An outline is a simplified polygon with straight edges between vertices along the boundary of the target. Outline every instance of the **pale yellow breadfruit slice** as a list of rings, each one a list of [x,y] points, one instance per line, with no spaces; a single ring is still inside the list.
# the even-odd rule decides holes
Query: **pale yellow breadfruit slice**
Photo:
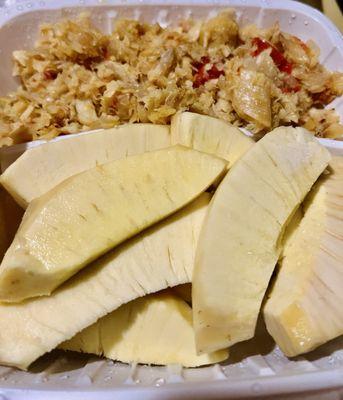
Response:
[[[175,295],[164,293],[160,293],[142,297],[122,306],[98,321],[78,334],[73,338],[60,346],[62,349],[94,354],[127,363],[140,363],[160,365],[175,364],[180,364],[185,367],[196,367],[223,361],[228,357],[228,350],[221,350],[213,353],[198,355],[196,353],[194,333],[192,323],[192,311],[190,306],[184,301]]]
[[[69,177],[94,167],[98,164],[102,164],[129,156],[160,149],[170,146],[170,135],[168,126],[148,124],[129,124],[100,131],[77,135],[54,141],[29,149],[16,160],[0,177],[0,182],[22,207],[26,208],[31,201],[47,192]]]
[[[16,304],[0,304],[0,364],[10,365],[25,369],[35,360],[45,353],[50,351],[123,304],[142,296],[191,281],[194,263],[195,250],[199,233],[209,201],[209,194],[204,193],[197,200],[173,215],[121,245],[82,271],[48,297],[44,296]]]
[[[316,184],[306,199],[304,206],[305,214],[285,245],[280,263],[276,281],[264,308],[264,316],[267,329],[281,349],[288,356],[295,356],[312,350],[324,343],[343,334],[343,184],[343,158],[333,158],[330,164],[331,170],[329,175],[324,175]]]
[[[5,193],[3,189],[0,189],[0,260],[2,259],[8,247],[8,240],[6,218],[6,211],[4,201],[5,203]]]
[[[249,150],[230,170],[218,188],[211,202],[199,239],[192,285],[192,298],[195,332],[198,351],[211,352],[253,337],[261,303],[281,250],[280,242],[285,226],[318,177],[328,164],[331,155],[311,134],[300,128],[283,128],[277,129],[266,135]]]
[[[173,116],[171,122],[171,140],[172,144],[180,144],[201,151],[213,154],[226,160],[229,168],[245,153],[256,143],[250,138],[244,134],[236,127],[222,120],[212,117],[189,112],[180,112]]]
[[[14,200],[10,195],[10,194],[0,187],[0,259],[1,261],[6,251],[10,245],[21,222],[22,217],[24,212]]]
[[[46,295],[86,265],[120,243],[174,212],[193,200],[210,186],[225,170],[225,160],[181,146],[175,146],[169,148],[130,157],[98,166],[69,178],[41,197],[30,203],[19,229],[0,266],[0,300],[9,302],[18,301],[35,296]]]
[[[179,297],[185,301],[189,303],[191,303],[192,299],[192,285],[191,283],[188,283],[180,285],[174,287],[173,290],[174,293]]]

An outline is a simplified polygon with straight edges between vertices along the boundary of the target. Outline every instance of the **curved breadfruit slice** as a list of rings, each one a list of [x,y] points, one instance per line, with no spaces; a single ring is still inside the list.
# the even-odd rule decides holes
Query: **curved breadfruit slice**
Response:
[[[253,337],[260,306],[270,278],[281,251],[280,241],[286,224],[313,184],[327,165],[330,158],[329,152],[310,134],[300,128],[279,128],[266,135],[241,158],[228,173],[218,188],[210,205],[200,236],[192,285],[192,299],[195,331],[198,350],[208,352],[227,347],[235,343]]]
[[[36,359],[92,324],[102,317],[126,303],[144,295],[191,281],[197,240],[209,200],[209,195],[205,192],[195,201],[172,216],[124,243],[79,273],[49,296],[40,297],[16,304],[0,304],[0,364],[10,365],[25,369]]]
[[[8,247],[8,243],[6,217],[6,212],[4,204],[5,199],[4,198],[5,193],[1,188],[0,190],[0,259],[2,259]]]
[[[192,311],[190,306],[184,301],[175,295],[165,293],[161,293],[142,297],[122,306],[98,321],[78,334],[73,338],[60,346],[62,349],[94,354],[127,363],[140,363],[160,365],[175,364],[180,364],[185,367],[194,367],[224,361],[228,356],[228,350],[222,350],[213,353],[198,355],[196,354],[194,333],[192,323]]]
[[[279,271],[275,283],[264,308],[264,317],[268,331],[282,350],[288,356],[293,356],[310,351],[322,344],[338,336],[343,334],[343,198],[343,158],[335,158],[330,161],[331,171],[329,175],[325,175],[319,180],[306,199],[304,206],[305,214],[285,245],[279,267]]]
[[[175,146],[169,148],[126,158],[99,166],[71,177],[29,205],[17,233],[0,266],[0,300],[9,302],[18,301],[31,297],[48,294],[83,267],[115,246],[184,206],[208,188],[225,171],[225,160],[181,146]]]
[[[98,164],[102,164],[129,156],[159,149],[170,146],[170,138],[169,127],[160,125],[146,124],[128,124],[114,128],[67,137],[60,140],[54,141],[29,149],[7,168],[0,178],[0,182],[22,207],[26,208],[31,201],[47,192],[69,177],[94,167]]]
[[[6,251],[10,245],[20,224],[23,215],[23,211],[6,190],[0,187],[0,259],[1,261]]]
[[[188,284],[184,284],[176,286],[173,289],[173,293],[188,303],[191,303],[192,301],[192,284],[190,283],[186,283]]]
[[[172,118],[171,123],[171,140],[172,144],[181,144],[197,150],[213,154],[226,160],[229,168],[245,153],[254,145],[254,141],[250,138],[242,133],[239,129],[224,121],[216,118],[189,112],[176,113]]]

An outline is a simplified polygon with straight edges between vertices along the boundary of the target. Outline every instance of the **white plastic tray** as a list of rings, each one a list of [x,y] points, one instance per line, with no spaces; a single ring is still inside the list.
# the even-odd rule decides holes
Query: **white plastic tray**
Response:
[[[275,345],[261,323],[255,338],[232,347],[229,361],[218,365],[194,369],[184,369],[178,366],[159,367],[127,365],[85,356],[74,356],[56,353],[45,356],[33,365],[29,373],[6,367],[0,367],[0,400],[63,399],[87,400],[128,399],[132,400],[145,398],[158,399],[244,398],[258,396],[274,398],[274,394],[287,394],[343,388],[343,337],[339,338],[321,347],[313,353],[291,360],[287,359]],[[229,6],[235,8],[240,25],[254,22],[263,27],[279,21],[282,30],[295,34],[304,40],[313,39],[321,47],[321,62],[329,69],[343,69],[343,37],[330,21],[317,11],[299,3],[287,0],[239,0],[223,1],[217,0],[175,1],[88,0],[30,1],[7,0],[6,7],[0,9],[0,48],[1,58],[0,81],[0,94],[16,87],[17,82],[11,78],[11,54],[13,50],[32,46],[39,23],[46,21],[52,21],[76,15],[85,7],[90,10],[94,22],[102,29],[110,31],[113,19],[125,17],[138,18],[165,25],[183,17],[192,17],[206,18]],[[0,153],[3,168],[32,144],[19,145]],[[321,140],[333,153],[343,155],[343,143],[330,140]],[[343,99],[336,99],[335,106],[343,117]],[[329,399],[339,399],[339,394],[333,394]]]

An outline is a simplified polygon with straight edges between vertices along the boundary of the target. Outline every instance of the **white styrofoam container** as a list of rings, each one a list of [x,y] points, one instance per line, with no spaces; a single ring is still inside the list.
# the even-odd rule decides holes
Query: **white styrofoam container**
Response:
[[[332,389],[343,389],[343,338],[338,338],[307,355],[290,359],[286,358],[274,344],[264,327],[260,322],[255,338],[232,347],[229,361],[217,365],[193,369],[186,369],[176,365],[166,367],[127,365],[104,360],[89,356],[64,354],[56,352],[45,356],[36,362],[27,373],[8,367],[0,367],[0,400],[43,399],[105,400],[110,399],[166,399],[237,398],[286,394]],[[77,0],[39,1],[7,0],[4,7],[0,9],[0,52],[1,56],[0,91],[1,96],[17,86],[17,82],[11,76],[11,54],[13,50],[32,47],[39,23],[55,21],[63,17],[72,17],[85,9],[90,11],[94,23],[103,30],[110,31],[114,19],[126,17],[142,19],[149,22],[158,22],[163,26],[173,23],[182,17],[207,18],[224,8],[232,7],[236,10],[239,23],[243,25],[254,22],[262,28],[279,21],[282,30],[295,34],[304,40],[313,39],[321,49],[321,62],[330,70],[343,70],[343,36],[326,17],[312,8],[290,0],[203,0],[191,1],[175,0],[171,1],[137,0]],[[14,146],[0,152],[1,169],[5,168],[26,149],[39,144],[38,142]],[[343,141],[321,140],[334,154],[343,156]],[[333,104],[343,118],[343,102],[341,98],[335,100]],[[340,395],[335,392],[329,399],[338,399]]]

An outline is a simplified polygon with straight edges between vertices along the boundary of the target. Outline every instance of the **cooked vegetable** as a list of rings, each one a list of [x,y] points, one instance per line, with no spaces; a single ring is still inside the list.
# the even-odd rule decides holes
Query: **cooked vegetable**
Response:
[[[343,185],[343,158],[331,161],[331,173],[314,182],[330,162],[330,154],[310,133],[301,128],[282,127],[274,130],[255,143],[230,124],[205,115],[184,112],[174,115],[171,127],[143,124],[128,125],[105,132],[95,132],[39,146],[23,155],[1,177],[3,184],[25,205],[30,202],[23,219],[0,267],[0,364],[26,369],[33,361],[56,347],[99,355],[125,362],[160,364],[178,363],[189,368],[223,360],[228,356],[227,347],[253,337],[260,308],[276,262],[280,262],[280,271],[271,285],[264,312],[267,327],[285,354],[292,356],[308,351],[343,333],[343,315],[338,305],[342,302],[340,260],[343,256],[341,242],[343,237],[341,189]],[[299,48],[290,56],[272,43],[267,33],[261,40],[247,29],[245,41],[255,43],[250,61],[256,59],[257,69],[237,68],[233,80],[249,72],[262,92],[271,81],[279,79],[277,70],[288,76],[287,85],[299,84],[293,78],[294,66],[288,58],[302,58]],[[22,211],[9,194],[0,190],[0,251],[5,250],[18,224],[8,225],[19,209],[18,222]],[[199,26],[202,43],[218,44],[224,36],[235,42],[235,24],[227,21],[220,29],[210,21],[208,25],[210,36]],[[148,73],[158,82],[161,73],[172,68],[176,58],[176,48],[164,52],[157,67]],[[196,66],[199,81],[223,71],[202,57],[203,66]],[[90,101],[85,97],[75,107],[80,119],[95,118]],[[215,193],[209,207],[210,193],[201,193],[210,187]],[[255,103],[244,102],[242,107],[250,111]],[[50,70],[43,73],[53,80],[56,72]],[[239,85],[225,92],[230,99]],[[315,182],[311,194],[301,203]]]
[[[186,283],[188,284],[184,284],[176,286],[173,288],[173,292],[179,297],[185,301],[189,303],[191,303],[192,299],[192,287],[191,283]]]
[[[272,122],[271,105],[271,94],[270,83],[264,74],[258,72],[243,70],[239,75],[235,77],[232,102],[234,109],[241,118],[253,123],[261,130],[271,127]]]
[[[6,251],[8,246],[8,242],[6,224],[6,216],[3,201],[3,192],[4,191],[0,190],[0,259],[2,259]]]
[[[71,176],[101,164],[130,156],[170,146],[169,127],[165,126],[149,124],[129,124],[115,128],[66,138],[62,140],[51,142],[29,149],[10,166],[0,177],[0,182],[13,196],[22,207],[26,208],[32,200],[44,194]]]
[[[228,161],[228,167],[230,167],[254,144],[253,140],[245,135],[237,128],[221,120],[215,118],[188,112],[175,114],[172,119],[171,124],[171,138],[172,144],[181,144],[197,150],[216,155]]]
[[[343,158],[334,158],[330,163],[331,171],[329,175],[324,175],[316,184],[305,201],[305,212],[304,216],[290,237],[284,248],[276,281],[264,308],[264,316],[267,328],[283,352],[288,356],[295,356],[312,350],[322,344],[338,336],[343,334],[343,233],[343,199],[342,195],[343,181]]]
[[[191,281],[194,262],[195,249],[200,229],[209,201],[209,195],[205,192],[195,201],[164,221],[126,242],[92,264],[50,295],[37,298],[18,304],[0,304],[0,363],[25,369],[39,357],[75,335],[104,316],[127,302],[150,293]]]
[[[149,226],[176,211],[194,199],[220,177],[226,167],[225,161],[216,157],[180,146],[175,146],[167,149],[150,152],[101,165],[71,177],[41,197],[32,202],[27,209],[19,229],[1,264],[0,273],[0,300],[5,301],[18,301],[31,297],[48,294],[83,267],[115,246]]]
[[[1,261],[6,251],[10,245],[17,230],[21,222],[23,214],[22,210],[16,203],[13,199],[4,189],[0,188],[0,261]]]
[[[208,214],[202,228],[198,244],[192,289],[193,314],[197,348],[198,352],[208,352],[218,350],[253,337],[261,303],[272,273],[281,251],[280,241],[286,224],[313,184],[327,165],[330,158],[329,152],[307,132],[300,128],[278,128],[264,137],[247,152],[228,173],[217,189],[209,208]]]
[[[224,361],[228,356],[228,350],[223,350],[208,354],[196,355],[195,342],[192,321],[192,310],[186,302],[174,295],[163,293],[140,298],[120,307],[81,332],[71,339],[60,346],[62,349],[94,354],[129,363],[135,362],[140,363],[164,365],[171,364],[180,364],[185,367],[194,367]]]

